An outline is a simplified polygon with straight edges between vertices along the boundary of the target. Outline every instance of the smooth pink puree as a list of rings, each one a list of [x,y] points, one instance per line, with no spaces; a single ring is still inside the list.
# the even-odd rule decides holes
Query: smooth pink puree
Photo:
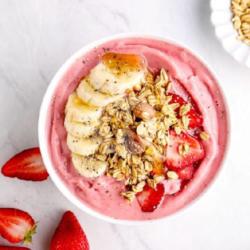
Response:
[[[107,42],[82,55],[68,68],[59,82],[55,92],[48,111],[47,132],[47,141],[51,160],[57,172],[66,185],[77,198],[83,203],[100,213],[117,219],[140,220],[145,220],[159,218],[171,214],[184,207],[198,196],[207,186],[212,180],[220,167],[224,154],[227,142],[228,132],[227,114],[225,108],[223,97],[216,81],[209,70],[192,54],[187,50],[174,44],[158,40],[141,38],[126,38]],[[204,143],[206,154],[205,158],[196,172],[194,178],[190,181],[185,189],[176,196],[166,198],[158,209],[151,213],[142,212],[136,200],[131,205],[120,196],[123,185],[110,177],[103,176],[93,180],[87,179],[79,175],[74,169],[71,162],[70,153],[66,144],[66,131],[64,127],[64,112],[65,106],[68,96],[72,93],[79,83],[80,79],[84,77],[89,73],[90,69],[98,63],[100,56],[107,51],[136,53],[143,56],[147,59],[149,69],[154,72],[164,67],[171,76],[173,83],[173,91],[183,96],[188,92],[196,102],[203,116],[204,122],[204,128],[210,135],[210,140]]]

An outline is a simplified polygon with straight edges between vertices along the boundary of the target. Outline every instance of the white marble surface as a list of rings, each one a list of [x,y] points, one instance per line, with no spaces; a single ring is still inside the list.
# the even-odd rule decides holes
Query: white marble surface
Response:
[[[250,94],[250,70],[238,64],[224,51],[215,37],[209,19],[210,12],[208,0],[136,0],[24,0],[0,0],[0,7],[0,164],[4,163],[13,154],[23,149],[37,144],[37,123],[39,107],[46,88],[53,75],[63,62],[75,51],[87,43],[102,37],[116,33],[133,31],[159,35],[175,39],[188,45],[205,58],[216,70],[230,106],[232,125],[232,134],[230,151],[222,173],[209,191],[195,204],[177,216],[154,223],[132,227],[111,225],[91,217],[78,210],[63,197],[50,180],[40,183],[32,183],[13,180],[0,176],[0,206],[16,207],[30,211],[39,223],[38,232],[32,245],[32,250],[46,250],[52,233],[63,211],[70,209],[77,214],[88,236],[92,250],[217,250],[250,250],[250,204],[249,193],[250,187],[249,134],[250,112],[249,106]]]

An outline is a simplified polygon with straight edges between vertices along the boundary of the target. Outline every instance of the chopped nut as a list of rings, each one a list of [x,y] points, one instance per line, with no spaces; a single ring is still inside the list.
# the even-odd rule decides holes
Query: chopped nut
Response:
[[[147,103],[142,103],[142,102],[138,104],[134,107],[133,111],[136,117],[141,118],[141,119],[146,121],[152,119],[154,117],[156,112],[152,106]]]
[[[144,152],[144,146],[139,137],[136,133],[131,130],[128,129],[126,132],[125,141],[125,146],[126,146],[128,151],[133,154],[140,154]]]

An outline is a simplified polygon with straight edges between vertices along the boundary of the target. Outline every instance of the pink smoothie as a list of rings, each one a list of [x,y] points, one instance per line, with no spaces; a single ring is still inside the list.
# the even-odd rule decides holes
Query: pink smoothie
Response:
[[[213,179],[220,167],[224,156],[228,135],[228,123],[226,110],[222,94],[218,85],[215,79],[209,70],[205,67],[203,63],[187,50],[177,45],[159,40],[140,38],[126,38],[107,42],[82,55],[68,68],[59,82],[50,104],[50,108],[47,119],[47,141],[51,160],[58,174],[68,188],[81,202],[100,213],[117,219],[138,220],[148,220],[163,217],[171,214],[179,210],[191,202],[200,195]],[[64,111],[66,102],[68,97],[75,89],[79,83],[79,81],[89,73],[90,69],[98,63],[100,58],[106,51],[135,53],[143,56],[147,59],[149,71],[155,72],[162,68],[167,70],[173,82],[173,87],[172,91],[184,97],[189,94],[196,103],[204,119],[204,128],[210,135],[210,140],[203,143],[205,149],[206,155],[200,166],[196,172],[194,177],[188,184],[185,189],[175,196],[166,197],[160,207],[151,213],[142,212],[136,200],[131,205],[121,197],[120,193],[123,189],[123,185],[110,177],[102,176],[94,180],[87,179],[79,175],[75,170],[71,162],[70,153],[66,144],[66,131],[64,127]]]

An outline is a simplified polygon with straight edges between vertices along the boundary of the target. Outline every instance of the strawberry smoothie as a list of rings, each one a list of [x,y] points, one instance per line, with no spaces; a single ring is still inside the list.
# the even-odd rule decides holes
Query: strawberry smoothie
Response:
[[[47,131],[46,138],[49,150],[49,156],[58,174],[72,194],[78,198],[84,204],[97,212],[116,219],[137,220],[149,220],[163,217],[171,214],[179,210],[187,205],[203,192],[213,179],[220,167],[222,162],[227,144],[228,132],[228,120],[227,113],[223,97],[217,82],[209,70],[205,67],[203,63],[187,50],[175,44],[159,40],[144,38],[127,38],[113,40],[100,45],[87,53],[79,57],[66,71],[63,77],[59,81],[50,104],[47,116]],[[202,146],[206,153],[193,177],[182,191],[173,196],[169,195],[165,197],[161,204],[157,209],[150,213],[144,213],[136,200],[130,204],[119,195],[124,188],[124,185],[112,178],[104,175],[94,179],[86,178],[78,174],[72,164],[69,150],[66,143],[66,138],[67,134],[64,125],[64,112],[66,103],[69,96],[76,88],[82,78],[86,76],[89,72],[99,61],[101,56],[108,51],[112,52],[136,54],[140,55],[146,59],[148,69],[152,72],[158,72],[163,67],[168,73],[172,82],[171,92],[180,96],[184,100],[190,97],[199,110],[203,120],[203,128],[209,135],[209,141],[202,141]],[[165,188],[172,190],[175,186],[172,187],[170,181]]]

